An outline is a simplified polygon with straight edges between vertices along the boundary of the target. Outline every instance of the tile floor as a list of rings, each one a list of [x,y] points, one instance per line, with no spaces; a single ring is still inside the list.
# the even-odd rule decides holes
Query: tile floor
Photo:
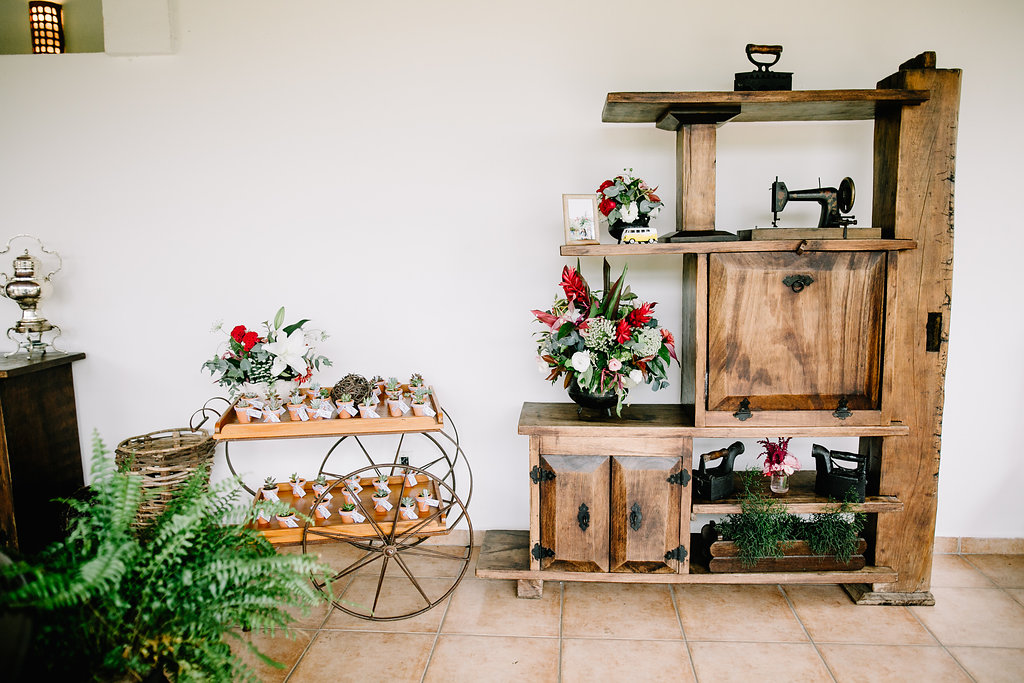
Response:
[[[542,600],[517,600],[513,582],[476,579],[473,564],[451,597],[418,617],[396,622],[370,622],[323,609],[299,621],[294,639],[248,634],[248,638],[286,667],[279,670],[260,664],[255,666],[262,680],[298,683],[323,681],[396,682],[527,681],[531,683],[628,680],[677,681],[1024,681],[1024,555],[935,555],[932,588],[937,604],[933,607],[857,607],[839,586],[689,586],[546,583]],[[452,584],[442,563],[413,572],[426,592],[445,590]]]

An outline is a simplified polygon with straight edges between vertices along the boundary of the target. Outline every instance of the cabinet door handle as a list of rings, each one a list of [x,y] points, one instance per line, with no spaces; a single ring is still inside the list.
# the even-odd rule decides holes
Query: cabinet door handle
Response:
[[[590,524],[590,515],[588,506],[585,503],[581,503],[578,510],[577,520],[579,526],[582,531],[586,531]]]
[[[782,281],[784,285],[788,287],[795,293],[799,293],[806,287],[813,283],[814,279],[810,275],[802,274],[786,276]]]
[[[628,521],[629,525],[634,531],[638,531],[642,523],[643,516],[639,503],[634,502],[630,510]]]

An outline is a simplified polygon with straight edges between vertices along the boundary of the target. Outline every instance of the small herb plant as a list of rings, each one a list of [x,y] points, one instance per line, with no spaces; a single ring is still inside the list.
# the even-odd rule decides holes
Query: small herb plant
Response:
[[[352,395],[348,393],[341,393],[337,400],[340,403],[348,403],[352,402]]]
[[[297,473],[298,472],[292,472],[288,480],[292,483],[298,483],[299,479],[300,479]]]
[[[304,396],[300,391],[296,390],[289,394],[288,400],[290,404],[295,405],[301,405],[304,400]]]

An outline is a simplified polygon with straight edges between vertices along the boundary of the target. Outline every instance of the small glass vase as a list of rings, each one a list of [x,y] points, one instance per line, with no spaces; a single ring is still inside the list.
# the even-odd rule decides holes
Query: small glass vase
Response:
[[[782,472],[776,472],[771,474],[770,487],[771,492],[775,494],[784,494],[788,492],[789,488],[789,475]]]

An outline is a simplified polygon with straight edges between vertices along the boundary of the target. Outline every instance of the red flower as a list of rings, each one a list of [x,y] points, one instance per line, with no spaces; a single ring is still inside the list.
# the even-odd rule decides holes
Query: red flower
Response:
[[[584,318],[577,323],[577,330],[585,331],[589,329],[589,318]]]
[[[631,339],[631,328],[627,320],[628,319],[621,319],[618,323],[616,334],[616,340],[618,344],[622,344]]]
[[[584,279],[579,275],[575,269],[565,265],[563,269],[561,285],[565,293],[567,301],[571,303],[575,301],[582,301],[585,308],[590,306],[588,287]]]
[[[246,328],[242,325],[238,325],[231,331],[230,336],[237,342],[241,343],[243,337],[246,333]]]
[[[606,198],[601,201],[599,205],[599,209],[603,215],[607,216],[617,207],[617,203],[613,200],[609,198]]]
[[[626,319],[630,326],[634,328],[638,328],[647,323],[652,319],[652,312],[656,302],[645,303],[631,311],[627,316]]]
[[[671,358],[679,362],[676,354],[674,337],[667,329],[661,329],[661,333],[663,338],[663,341],[667,347]]]
[[[257,333],[253,331],[247,331],[242,337],[240,341],[245,351],[246,352],[250,351],[259,339]]]
[[[614,182],[610,180],[605,180],[596,191],[603,196],[604,190],[614,185]]]
[[[655,194],[652,191],[648,196],[648,200],[653,203],[656,203],[661,201],[659,197]]]

